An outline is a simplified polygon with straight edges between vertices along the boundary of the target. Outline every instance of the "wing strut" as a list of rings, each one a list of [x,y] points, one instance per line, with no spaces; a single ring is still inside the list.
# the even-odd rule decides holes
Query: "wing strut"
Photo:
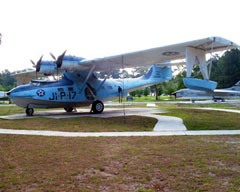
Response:
[[[96,65],[92,65],[92,66],[83,84],[81,88],[79,93],[81,93],[84,87],[92,74],[94,69],[95,69]]]
[[[97,92],[101,89],[104,84],[107,78],[108,79],[109,78],[111,71],[108,71],[108,72],[104,79],[97,90]]]

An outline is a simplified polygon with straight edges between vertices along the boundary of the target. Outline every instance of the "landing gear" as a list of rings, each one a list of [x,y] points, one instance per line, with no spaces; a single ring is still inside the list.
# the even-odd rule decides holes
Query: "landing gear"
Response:
[[[26,115],[28,116],[32,116],[34,112],[34,109],[32,108],[26,108]]]
[[[71,108],[65,108],[63,109],[67,112],[72,112],[73,111],[73,107],[69,107]]]
[[[92,105],[91,111],[94,111],[92,112],[98,114],[103,112],[104,108],[104,104],[100,101],[95,101]]]

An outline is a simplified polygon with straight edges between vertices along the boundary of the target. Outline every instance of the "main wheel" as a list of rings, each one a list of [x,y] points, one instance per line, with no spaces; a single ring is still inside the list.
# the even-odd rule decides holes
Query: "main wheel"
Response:
[[[65,108],[63,109],[67,112],[72,112],[73,111],[73,107],[69,107],[71,108]]]
[[[93,113],[98,113],[98,114],[103,112],[104,108],[104,104],[100,101],[95,101],[92,105],[92,109]]]
[[[34,112],[34,109],[32,108],[26,108],[26,112],[27,116],[32,116]]]

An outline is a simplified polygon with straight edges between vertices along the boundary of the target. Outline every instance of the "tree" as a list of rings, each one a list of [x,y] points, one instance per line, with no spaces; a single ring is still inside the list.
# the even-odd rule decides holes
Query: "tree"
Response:
[[[131,95],[129,96],[135,97],[136,95],[136,91],[133,91],[129,93]]]
[[[8,91],[14,87],[16,86],[16,80],[12,75],[11,77],[11,73],[7,70],[0,72],[0,89],[3,89],[4,91]]]
[[[218,82],[218,88],[225,88],[233,86],[236,82],[240,80],[240,50],[238,49],[233,49],[225,52],[224,55],[217,60],[213,62],[211,74],[211,80]]]
[[[143,96],[142,95],[142,91],[143,90],[140,89],[136,90],[136,95],[139,97]]]
[[[149,94],[149,88],[147,87],[145,87],[143,91],[143,95],[146,96],[150,95]]]
[[[111,77],[114,79],[120,79],[121,78],[120,75],[120,71],[118,68],[117,70],[113,70],[111,74]]]
[[[136,67],[138,68],[134,68],[132,71],[132,75],[131,76],[132,78],[136,78],[144,75],[147,71],[147,70],[141,67]]]

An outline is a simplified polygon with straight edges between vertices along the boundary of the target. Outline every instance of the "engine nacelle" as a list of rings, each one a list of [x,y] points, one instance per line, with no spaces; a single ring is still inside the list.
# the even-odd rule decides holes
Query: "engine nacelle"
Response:
[[[40,66],[39,74],[40,73],[42,73],[46,75],[54,75],[54,72],[55,74],[57,70],[57,66],[56,63],[55,63],[51,61],[41,61]]]
[[[83,60],[85,59],[81,57],[71,56],[64,56],[63,58],[61,67],[60,67],[61,69],[70,71],[74,70],[78,68],[79,64],[82,60]]]

